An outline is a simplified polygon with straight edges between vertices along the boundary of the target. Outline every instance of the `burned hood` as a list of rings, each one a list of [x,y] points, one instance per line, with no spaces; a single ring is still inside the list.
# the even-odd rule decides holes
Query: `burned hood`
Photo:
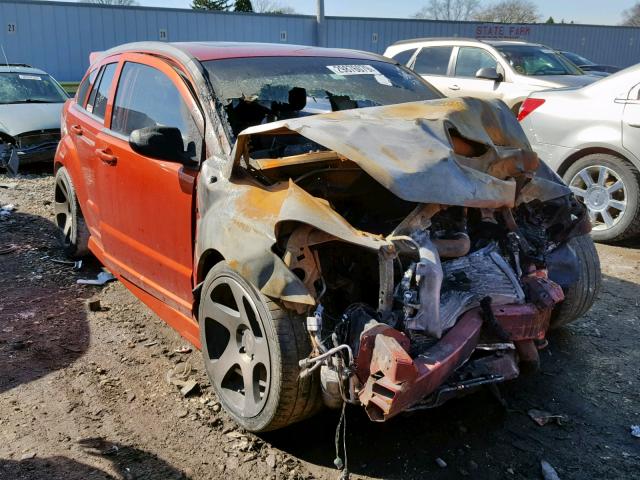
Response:
[[[517,202],[515,177],[522,175],[534,176],[539,163],[515,117],[503,102],[467,98],[434,100],[342,111],[275,122],[249,128],[239,134],[235,150],[235,162],[243,156],[249,156],[249,140],[252,135],[272,135],[297,133],[354,162],[377,181],[397,196],[407,201],[487,208],[514,206]],[[553,197],[570,191],[552,187],[553,193],[546,192]],[[462,148],[453,149],[457,139],[463,143]],[[544,198],[546,191],[543,187],[536,190]]]
[[[60,116],[64,103],[20,103],[18,104],[10,104],[0,105],[0,131],[5,133],[14,137],[24,133],[41,130],[60,129]]]

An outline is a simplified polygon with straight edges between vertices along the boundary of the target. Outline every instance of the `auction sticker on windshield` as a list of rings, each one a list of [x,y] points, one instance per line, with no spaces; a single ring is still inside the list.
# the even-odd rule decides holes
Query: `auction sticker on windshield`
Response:
[[[39,76],[33,75],[26,75],[20,74],[19,77],[20,79],[25,80],[41,80],[43,79]]]
[[[336,74],[345,75],[380,75],[380,72],[375,68],[370,65],[335,65],[333,66],[327,66],[327,68]]]

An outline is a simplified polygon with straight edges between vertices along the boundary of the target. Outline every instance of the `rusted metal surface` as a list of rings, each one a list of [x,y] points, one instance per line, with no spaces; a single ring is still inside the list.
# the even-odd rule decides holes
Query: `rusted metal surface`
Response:
[[[508,334],[511,341],[517,341],[537,339],[543,339],[549,326],[549,322],[551,314],[551,308],[541,309],[529,303],[518,305],[508,305],[496,306],[492,308],[496,319],[504,331]]]
[[[468,98],[429,101],[342,111],[275,122],[246,129],[239,135],[234,155],[235,163],[248,154],[248,143],[252,135],[277,135],[298,133],[358,164],[366,172],[400,198],[417,202],[468,206],[482,208],[514,207],[516,198],[516,182],[511,177],[517,174],[532,173],[547,167],[538,161],[516,120],[506,106],[500,102],[486,102]],[[451,130],[461,137],[483,146],[482,156],[472,157],[456,154],[452,146]],[[537,198],[568,193],[567,187],[561,186],[552,193],[544,192],[544,185],[540,184]]]
[[[412,360],[405,349],[391,336],[386,333],[386,339],[380,342],[375,341],[370,363],[379,370],[372,371],[359,397],[372,421],[384,421],[396,415],[435,391],[473,352],[477,343],[482,325],[482,320],[478,311],[474,310],[463,315],[454,327],[447,332],[439,342]],[[412,363],[413,369],[408,366],[408,361]],[[386,376],[387,371],[392,376]]]

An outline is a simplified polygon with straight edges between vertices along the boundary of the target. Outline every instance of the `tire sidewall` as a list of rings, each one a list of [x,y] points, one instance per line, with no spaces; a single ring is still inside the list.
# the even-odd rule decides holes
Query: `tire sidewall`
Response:
[[[266,429],[275,417],[280,400],[282,384],[282,371],[280,346],[270,312],[266,307],[261,294],[248,282],[224,262],[220,262],[209,271],[204,281],[202,289],[202,295],[209,295],[213,283],[220,277],[228,277],[238,282],[249,294],[256,307],[267,342],[270,362],[269,368],[270,380],[267,400],[259,414],[254,417],[242,417],[234,413],[232,408],[218,391],[212,374],[209,370],[205,360],[205,370],[218,399],[225,410],[237,423],[247,430],[252,431],[261,431]],[[201,301],[199,305],[198,316],[202,354],[206,360],[208,354],[204,322],[206,316],[205,303]]]
[[[617,224],[613,227],[604,231],[600,231],[592,230],[591,235],[594,240],[602,242],[614,241],[625,235],[626,230],[630,228],[635,219],[635,213],[638,209],[638,203],[640,200],[640,187],[632,170],[633,166],[624,159],[612,155],[604,154],[592,154],[584,157],[573,163],[563,175],[563,180],[568,184],[579,171],[589,166],[602,165],[614,171],[619,177],[623,181],[627,197],[627,206],[623,216]]]

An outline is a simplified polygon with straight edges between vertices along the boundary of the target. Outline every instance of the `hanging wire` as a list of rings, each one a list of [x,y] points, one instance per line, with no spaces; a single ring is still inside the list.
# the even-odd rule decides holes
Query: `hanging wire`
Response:
[[[339,480],[349,480],[348,462],[346,442],[346,402],[343,402],[342,409],[339,422],[336,429],[335,438],[336,457],[334,460],[334,464],[336,468],[342,471]],[[342,448],[344,457],[344,461],[340,456],[340,444],[341,426],[342,428],[342,435],[343,443]]]

